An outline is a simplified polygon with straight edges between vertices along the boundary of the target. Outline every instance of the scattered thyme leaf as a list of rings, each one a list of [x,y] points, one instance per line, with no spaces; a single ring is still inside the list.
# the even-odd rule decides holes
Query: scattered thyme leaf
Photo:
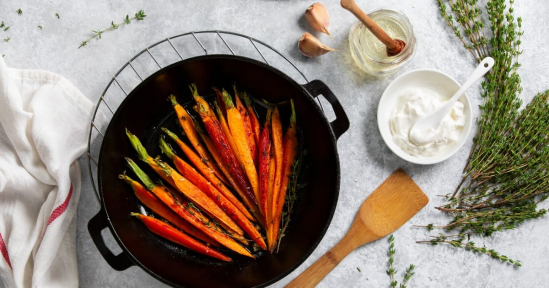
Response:
[[[359,271],[357,272],[361,272],[361,269],[358,267],[355,268]]]
[[[43,26],[39,25],[38,27],[41,31],[43,28]]]
[[[394,247],[394,236],[391,234],[388,239],[389,245],[388,253],[389,259],[389,266],[387,271],[386,272],[390,277],[390,286],[394,288],[398,286],[398,281],[395,280],[394,275],[398,272],[394,267],[394,256],[396,252],[395,248]],[[415,272],[412,271],[415,269],[415,265],[411,264],[410,265],[406,270],[402,283],[399,286],[399,288],[406,288],[406,284],[415,273]]]
[[[5,54],[2,54],[2,58],[6,57],[5,56]]]
[[[7,26],[4,28],[4,32],[5,31],[9,30],[11,26]]]
[[[16,11],[18,15],[21,15],[23,13],[21,9],[19,9]]]
[[[55,16],[59,19],[60,19],[60,15],[57,13],[55,13]]]
[[[0,28],[4,28],[5,26],[4,22],[2,21],[0,24]]]
[[[2,40],[6,41],[4,42],[9,42],[11,38],[9,37],[6,38]]]
[[[146,16],[144,11],[140,10],[139,12],[135,13],[135,17],[131,18],[127,14],[123,22],[117,24],[112,21],[110,27],[109,27],[104,30],[92,30],[93,36],[86,40],[82,41],[78,49],[82,47],[87,45],[90,41],[97,37],[99,39],[101,39],[102,34],[107,31],[112,30],[118,29],[121,25],[126,24],[130,24],[132,19],[133,20],[143,20]],[[56,12],[56,17],[59,18],[59,16]]]

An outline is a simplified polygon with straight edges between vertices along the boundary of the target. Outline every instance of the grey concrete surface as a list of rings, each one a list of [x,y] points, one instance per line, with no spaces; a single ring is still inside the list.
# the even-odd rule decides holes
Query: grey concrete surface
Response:
[[[193,30],[217,29],[240,32],[267,42],[288,56],[309,78],[324,80],[338,96],[351,121],[351,128],[338,141],[342,170],[340,199],[331,226],[315,252],[296,270],[272,287],[282,287],[304,270],[340,240],[349,227],[360,204],[395,168],[404,168],[430,197],[430,203],[407,224],[395,232],[397,253],[395,262],[400,280],[408,263],[416,264],[416,273],[407,287],[548,287],[549,249],[547,242],[549,227],[547,219],[531,220],[517,229],[478,240],[477,244],[491,247],[523,262],[524,267],[517,269],[482,256],[444,246],[418,245],[414,241],[429,238],[427,231],[411,228],[411,224],[443,223],[449,219],[433,208],[444,202],[437,195],[450,193],[460,181],[461,171],[471,146],[472,136],[458,154],[443,163],[427,166],[414,165],[401,160],[386,147],[377,129],[376,114],[377,104],[384,89],[395,77],[409,70],[423,68],[439,69],[463,83],[474,67],[474,62],[440,18],[435,0],[357,0],[366,11],[382,7],[401,10],[411,19],[418,40],[417,53],[412,63],[396,74],[386,78],[374,78],[360,71],[350,57],[347,37],[349,28],[355,20],[352,15],[339,7],[338,1],[323,1],[330,13],[330,29],[333,39],[312,31],[301,15],[312,1],[216,1],[115,1],[109,0],[87,1],[22,1],[0,0],[0,20],[12,27],[7,31],[0,31],[0,38],[12,37],[9,42],[0,41],[0,51],[9,67],[48,70],[66,77],[95,103],[115,72],[136,53],[145,47],[169,36]],[[77,245],[81,287],[160,287],[165,286],[135,266],[121,273],[110,268],[97,251],[87,231],[87,221],[100,210],[88,177],[85,158],[81,158],[83,186],[78,212]],[[542,0],[516,1],[515,14],[522,17],[525,33],[522,38],[524,54],[520,55],[523,97],[527,102],[538,92],[549,88],[549,55],[546,50],[549,45],[546,15],[549,10],[549,2]],[[389,287],[389,280],[386,274],[388,242],[384,239],[362,247],[353,252],[320,283],[318,287]],[[304,58],[296,49],[297,40],[305,30],[339,51],[314,59]],[[90,36],[90,30],[106,28],[112,20],[120,22],[126,14],[132,14],[143,8],[148,15],[146,19],[104,34],[100,40],[78,50],[80,42]],[[477,105],[481,103],[478,83],[469,92],[476,118],[479,113]],[[229,53],[209,39],[202,39],[213,47],[211,52]],[[158,57],[167,63],[177,58],[156,50]],[[236,41],[231,43],[246,53],[247,48]],[[175,44],[184,49],[186,44],[182,41]],[[108,244],[116,250],[112,237]],[[124,82],[129,88],[136,83]],[[22,16],[15,12],[21,7]],[[139,67],[147,66],[144,59]]]

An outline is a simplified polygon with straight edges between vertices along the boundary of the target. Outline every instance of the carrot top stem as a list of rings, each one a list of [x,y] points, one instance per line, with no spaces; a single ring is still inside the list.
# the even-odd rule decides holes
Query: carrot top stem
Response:
[[[178,105],[178,103],[175,96],[176,95],[170,94],[169,97],[168,97],[171,102],[172,106],[174,106]]]
[[[162,131],[166,133],[169,137],[176,141],[180,140],[178,136],[177,135],[166,128],[165,127],[161,127]]]
[[[252,106],[252,102],[251,98],[246,91],[242,91],[244,92],[240,93],[241,98],[246,106],[247,107],[248,107]]]
[[[229,109],[234,108],[235,106],[229,93],[224,89],[222,91],[223,100],[228,110]]]
[[[195,97],[199,96],[198,91],[196,84],[192,83],[193,84],[189,85],[189,87],[193,96],[194,97]]]
[[[161,150],[168,158],[173,159],[173,158],[175,155],[175,154],[172,148],[165,142],[164,137],[160,137],[159,143]]]
[[[133,160],[127,157],[125,158],[126,160],[128,165],[131,169],[148,189],[151,190],[156,186],[152,180],[146,174]]]
[[[293,99],[290,99],[291,108],[292,112],[290,119],[290,123],[294,124],[296,121],[296,117],[294,101]]]
[[[148,159],[150,158],[146,150],[140,141],[138,137],[132,134],[131,133],[127,128],[126,130],[126,134],[137,153],[140,160],[145,161],[143,162],[149,163]]]

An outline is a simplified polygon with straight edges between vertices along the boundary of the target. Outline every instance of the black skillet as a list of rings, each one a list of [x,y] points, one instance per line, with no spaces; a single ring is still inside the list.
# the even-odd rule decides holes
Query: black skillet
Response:
[[[188,59],[166,67],[152,75],[132,91],[119,107],[107,128],[100,152],[98,171],[99,190],[102,198],[102,209],[89,221],[88,228],[93,240],[99,251],[112,268],[121,271],[136,265],[166,284],[187,287],[261,287],[274,283],[296,269],[315,249],[327,230],[336,207],[339,192],[340,170],[336,141],[349,127],[349,121],[342,107],[333,93],[323,82],[316,80],[301,86],[277,69],[254,60],[238,56],[212,55]],[[126,128],[138,136],[153,157],[160,154],[157,144],[161,125],[177,131],[174,114],[166,96],[175,94],[182,105],[191,103],[189,83],[196,83],[201,94],[210,96],[212,87],[223,87],[230,89],[234,83],[251,94],[275,103],[293,98],[296,106],[298,127],[303,133],[304,145],[308,152],[308,168],[305,177],[306,186],[300,192],[301,196],[292,216],[292,220],[277,254],[255,252],[255,260],[228,253],[235,262],[223,263],[206,257],[159,238],[148,231],[143,224],[129,214],[143,209],[127,184],[116,177],[127,169],[124,160],[126,156],[137,158],[124,133]],[[313,99],[322,94],[332,106],[337,118],[330,124]],[[108,227],[123,251],[116,256],[107,248],[100,232]],[[282,119],[290,117],[283,109]],[[152,176],[156,176],[151,170],[145,170]]]

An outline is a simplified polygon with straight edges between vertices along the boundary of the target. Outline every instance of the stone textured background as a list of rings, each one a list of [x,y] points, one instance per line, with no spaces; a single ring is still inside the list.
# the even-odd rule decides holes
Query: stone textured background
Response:
[[[549,227],[546,219],[530,221],[516,230],[477,240],[477,244],[491,247],[523,262],[524,267],[517,269],[488,258],[445,246],[418,245],[414,241],[429,238],[426,231],[413,228],[411,224],[443,223],[449,219],[433,208],[444,202],[437,195],[449,193],[455,189],[471,145],[472,135],[458,154],[441,164],[426,166],[415,165],[402,161],[386,147],[377,129],[376,112],[379,99],[386,86],[401,73],[420,68],[437,69],[449,74],[462,83],[474,68],[474,61],[441,20],[435,0],[357,0],[366,12],[380,7],[402,10],[411,20],[418,40],[416,56],[412,63],[396,74],[386,78],[373,78],[359,70],[350,57],[347,37],[349,28],[355,20],[352,15],[339,7],[338,1],[324,1],[331,15],[330,30],[334,39],[312,31],[302,16],[303,12],[313,1],[214,1],[115,1],[109,0],[87,1],[22,1],[0,0],[0,20],[11,26],[10,31],[0,31],[0,38],[12,37],[9,42],[0,41],[0,51],[9,67],[48,70],[65,76],[93,101],[97,101],[107,83],[121,66],[143,48],[166,37],[193,30],[219,29],[239,32],[265,41],[288,56],[311,79],[320,79],[326,82],[340,99],[351,121],[351,128],[338,141],[342,172],[340,199],[331,225],[315,253],[294,272],[273,286],[282,287],[316,260],[340,240],[349,227],[360,204],[392,171],[400,167],[407,171],[431,199],[429,205],[394,234],[396,238],[396,265],[401,279],[404,268],[412,262],[418,267],[408,287],[548,287],[549,249],[547,242]],[[110,268],[95,248],[87,231],[87,222],[99,210],[86,169],[87,161],[81,157],[83,185],[77,220],[77,244],[81,287],[159,287],[164,286],[139,268],[134,267],[119,273]],[[548,88],[549,55],[546,50],[549,45],[549,32],[546,22],[549,2],[543,0],[515,1],[516,16],[522,16],[524,31],[520,71],[524,89],[522,96],[527,102],[538,92]],[[320,283],[319,287],[388,287],[389,280],[386,273],[388,240],[383,239],[355,250]],[[305,30],[339,51],[316,59],[304,58],[296,49],[297,40]],[[87,46],[77,50],[80,42],[90,36],[89,30],[108,27],[110,21],[120,22],[126,14],[132,14],[143,8],[148,15],[146,19],[104,34],[100,41],[93,41]],[[478,82],[468,93],[475,108],[480,103]],[[206,43],[215,47],[212,52],[229,53],[211,39],[201,39]],[[155,51],[166,64],[176,59]],[[246,52],[246,47],[231,41],[239,52]],[[175,45],[185,50],[184,41]],[[20,16],[15,12],[19,7],[24,11]],[[117,247],[111,237],[110,246]],[[60,20],[54,17],[55,12],[60,14]],[[123,82],[131,87],[136,83]],[[478,117],[478,107],[473,111]]]

